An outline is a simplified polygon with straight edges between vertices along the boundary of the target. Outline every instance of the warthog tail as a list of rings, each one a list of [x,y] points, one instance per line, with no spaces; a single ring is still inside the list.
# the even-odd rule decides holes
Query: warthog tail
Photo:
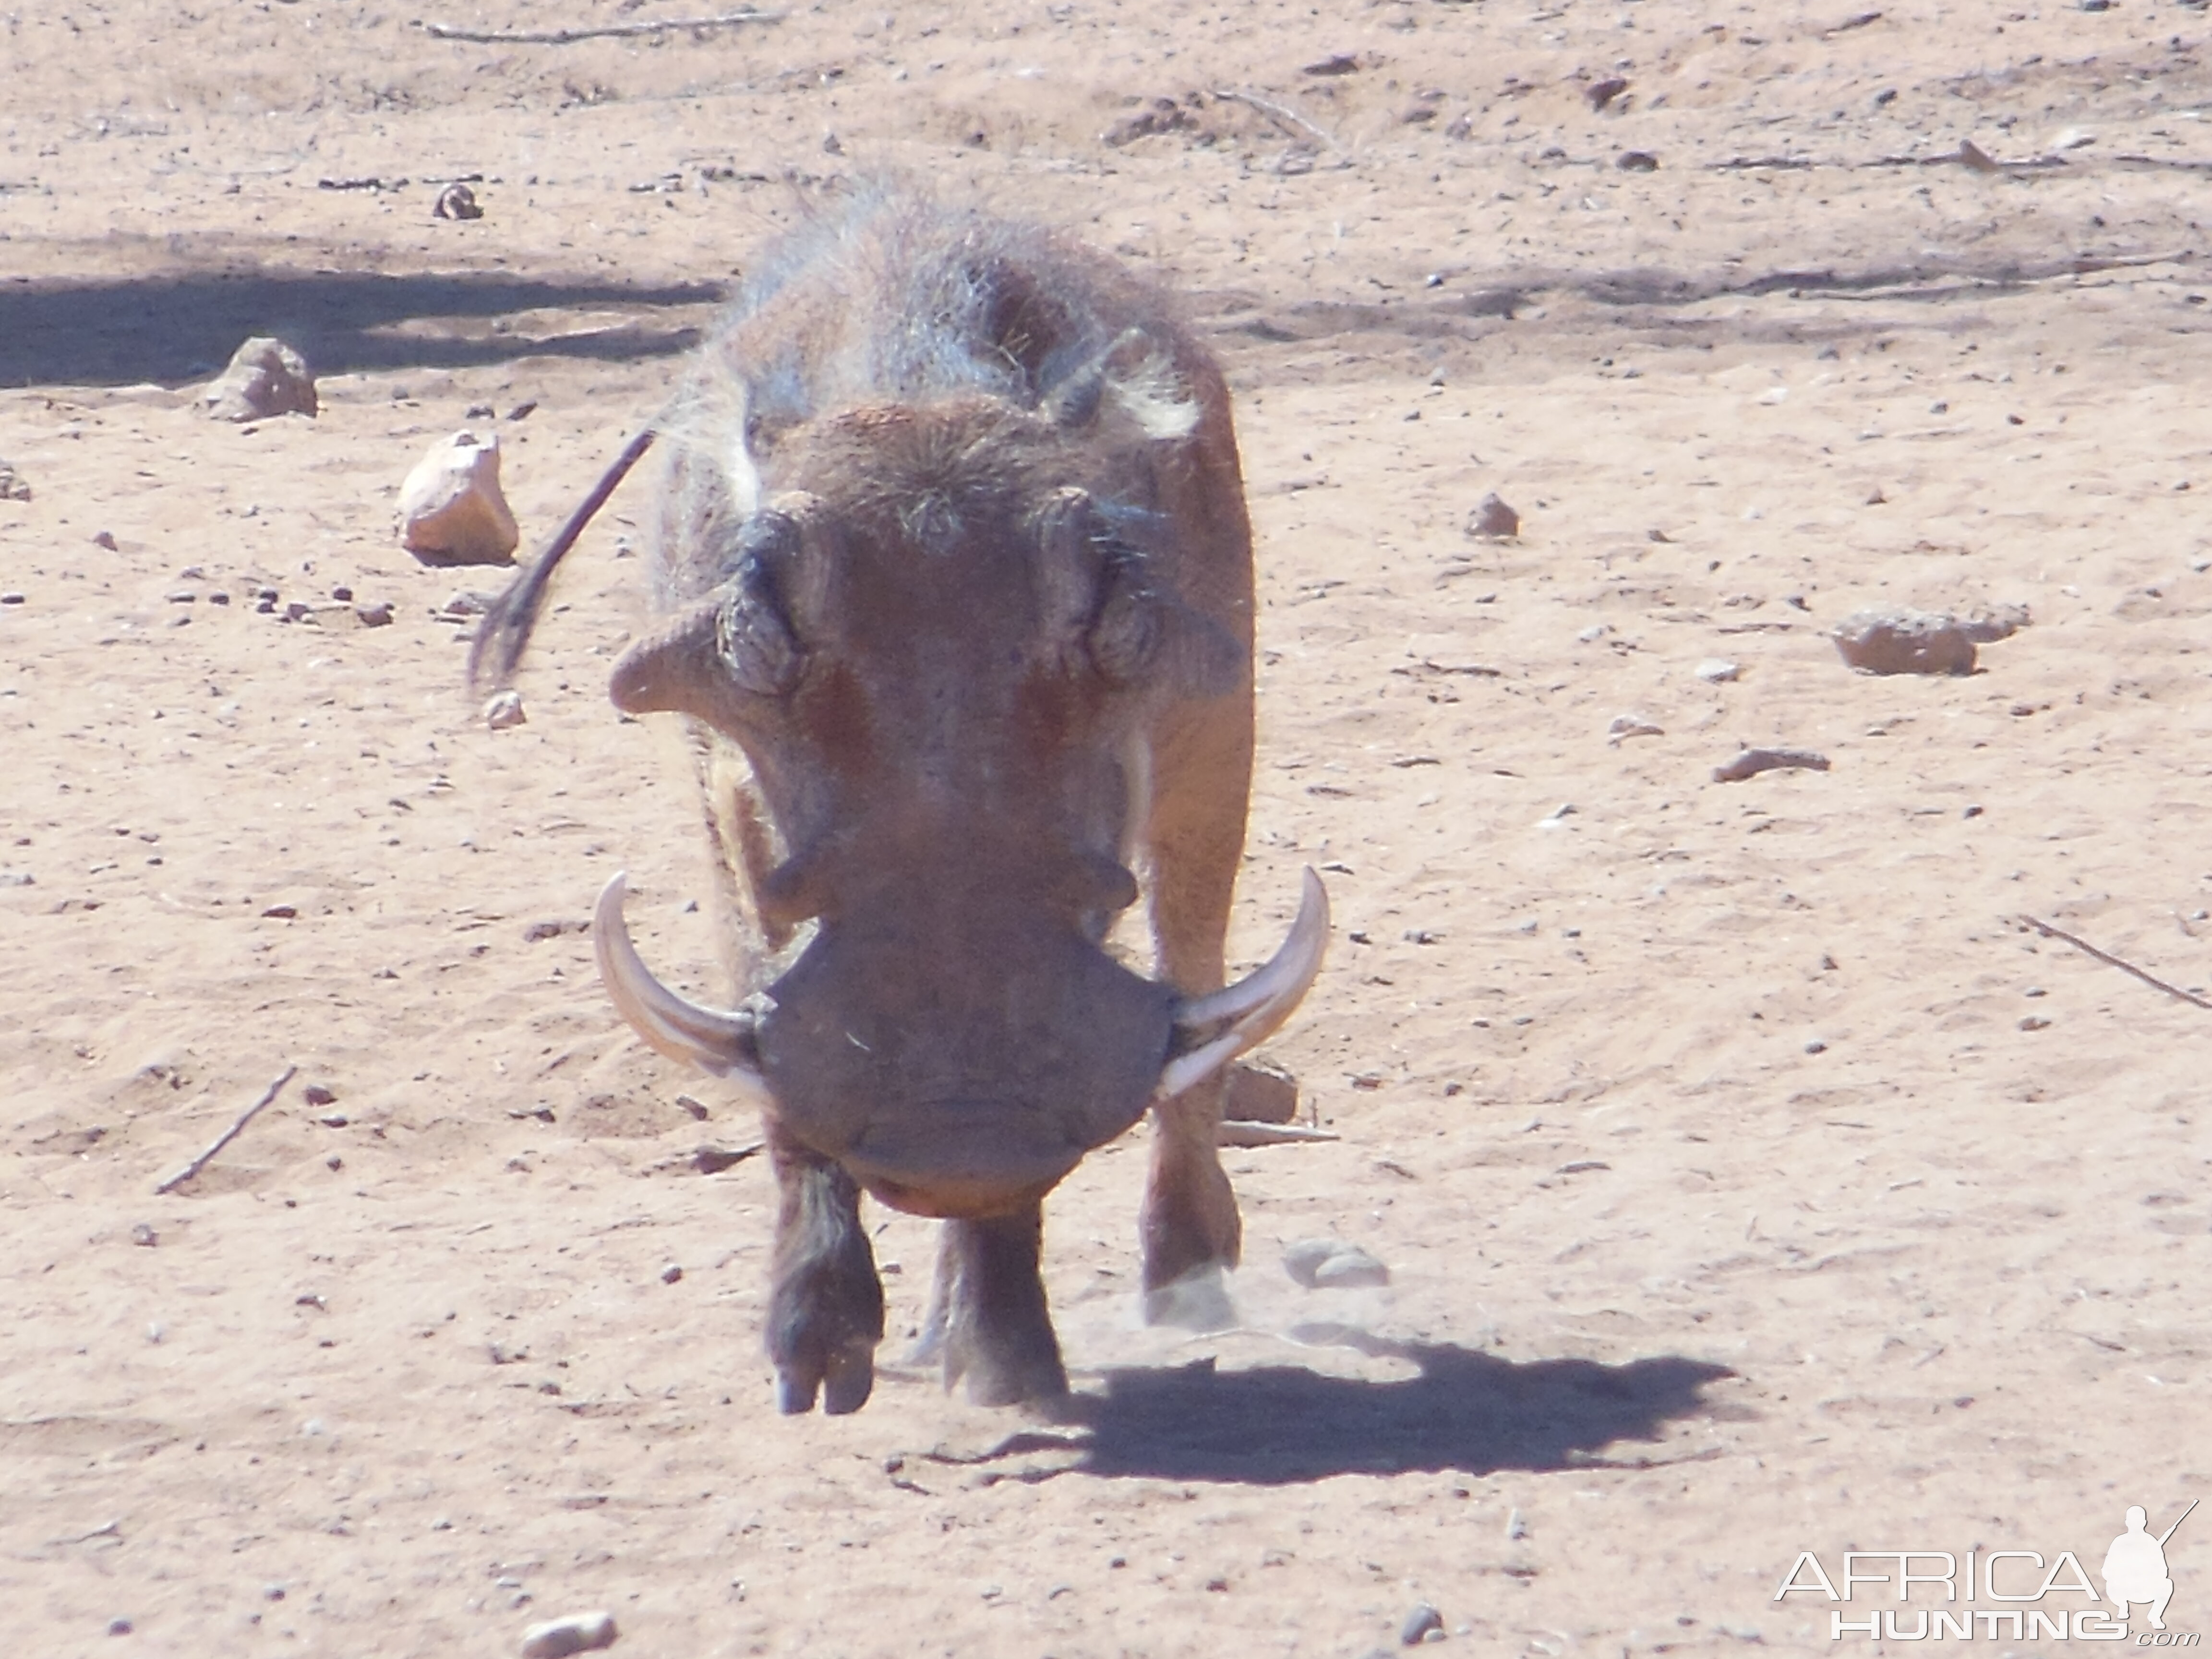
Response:
[[[524,654],[555,570],[591,520],[656,437],[656,428],[648,426],[633,437],[570,516],[545,550],[520,572],[492,605],[477,631],[467,666],[468,683],[473,690],[508,686]]]

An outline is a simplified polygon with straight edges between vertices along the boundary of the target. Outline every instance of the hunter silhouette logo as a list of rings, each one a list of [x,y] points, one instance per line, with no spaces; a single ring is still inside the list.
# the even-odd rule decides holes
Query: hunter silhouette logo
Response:
[[[2136,1647],[2197,1647],[2198,1633],[2168,1632],[2165,1617],[2175,1588],[2166,1561],[2166,1546],[2196,1507],[2194,1498],[2161,1533],[2150,1531],[2148,1511],[2139,1504],[2126,1509],[2124,1531],[2111,1540],[2101,1562],[2102,1595],[2074,1550],[2063,1550],[2050,1559],[2036,1550],[1850,1550],[1843,1554],[1841,1574],[1832,1576],[1814,1551],[1801,1551],[1772,1599],[1807,1593],[1838,1604],[1859,1599],[1897,1604],[1851,1617],[1837,1608],[1829,1613],[1829,1639],[1863,1634],[1874,1640],[2039,1640],[2131,1641]],[[2142,1608],[2143,1626],[2130,1631],[2130,1614]]]
[[[2164,1557],[2164,1545],[2195,1507],[2195,1499],[2164,1533],[2154,1537],[2148,1534],[2147,1511],[2141,1506],[2130,1506],[2125,1514],[2126,1530],[2112,1542],[2101,1567],[2109,1601],[2117,1607],[2123,1620],[2129,1616],[2130,1603],[2150,1602],[2149,1624],[2154,1631],[2165,1631],[2164,1615],[2174,1589]]]

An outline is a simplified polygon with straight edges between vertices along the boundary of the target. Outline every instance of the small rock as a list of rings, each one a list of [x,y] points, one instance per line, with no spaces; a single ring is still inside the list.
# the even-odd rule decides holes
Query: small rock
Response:
[[[1864,674],[1887,675],[1902,673],[1966,675],[1973,672],[1977,659],[1975,637],[1958,618],[1946,613],[1869,610],[1857,612],[1839,623],[1832,636],[1840,655],[1850,667]]]
[[[535,944],[571,933],[580,934],[589,933],[590,924],[586,920],[543,920],[526,924],[523,935],[524,943]]]
[[[1324,1289],[1386,1286],[1391,1280],[1387,1266],[1357,1246],[1343,1245],[1321,1263],[1315,1274],[1314,1288]]]
[[[2028,607],[2019,603],[1976,607],[1960,620],[1960,631],[1970,640],[1978,643],[1990,643],[2007,638],[2029,625],[2032,619]]]
[[[1647,718],[1638,714],[1625,714],[1614,716],[1607,728],[1608,744],[1616,746],[1626,738],[1637,736],[1663,735],[1663,730]]]
[[[0,459],[0,501],[29,501],[33,499],[30,487],[11,464]]]
[[[307,1085],[303,1091],[303,1098],[308,1106],[326,1106],[335,1103],[337,1097],[329,1087],[319,1083]]]
[[[106,1626],[106,1633],[112,1638],[131,1634],[134,1629],[133,1622],[129,1618],[117,1617],[110,1620]]]
[[[315,416],[319,409],[316,388],[305,359],[294,348],[272,337],[254,337],[241,344],[222,374],[203,391],[198,402],[211,418],[242,423],[289,413]]]
[[[143,1223],[133,1224],[131,1233],[131,1242],[136,1246],[145,1248],[155,1248],[158,1243],[158,1233],[151,1225]]]
[[[1296,1282],[1311,1288],[1347,1288],[1389,1284],[1390,1276],[1385,1265],[1356,1246],[1338,1239],[1321,1238],[1297,1242],[1286,1248],[1282,1259],[1285,1273]]]
[[[394,617],[394,606],[391,601],[375,601],[356,606],[356,615],[361,625],[365,628],[384,627],[391,624]]]
[[[1443,1633],[1443,1620],[1438,1610],[1425,1603],[1419,1603],[1413,1607],[1401,1625],[1399,1635],[1400,1645],[1408,1647],[1419,1645],[1430,1639],[1432,1632],[1438,1636]]]
[[[263,917],[286,920],[295,919],[298,915],[296,907],[288,903],[281,903],[266,907],[261,914]]]
[[[1516,1507],[1510,1510],[1505,1530],[1505,1536],[1509,1541],[1516,1541],[1528,1537],[1529,1528],[1520,1510]]]
[[[1719,782],[1742,781],[1766,770],[1780,769],[1802,769],[1825,772],[1831,769],[1829,758],[1814,751],[1794,749],[1747,748],[1731,761],[1713,769],[1713,781]]]
[[[1734,661],[1719,659],[1707,659],[1697,664],[1694,672],[1698,678],[1711,684],[1733,683],[1740,678],[1741,665]]]
[[[467,184],[456,182],[447,185],[435,199],[433,208],[434,216],[442,219],[470,221],[483,218],[483,210]]]
[[[2023,1031],[2031,1032],[2047,1029],[2052,1022],[2047,1018],[2038,1016],[2028,1016],[2021,1018],[2018,1023],[2018,1028]]]
[[[27,603],[27,595],[21,592],[10,590],[6,592],[0,592],[0,605],[20,605]]]
[[[526,723],[526,715],[520,693],[512,689],[495,693],[484,705],[483,716],[489,729],[495,731],[510,728]]]
[[[1586,90],[1585,97],[1594,111],[1602,111],[1617,98],[1629,89],[1630,83],[1625,77],[1611,76],[1599,81]]]
[[[567,1656],[611,1647],[619,1635],[611,1613],[599,1611],[543,1622],[526,1630],[521,1649],[522,1659],[565,1659]]]
[[[500,487],[499,446],[495,434],[481,440],[465,430],[435,444],[413,468],[402,485],[399,505],[403,544],[426,565],[508,563],[520,539],[518,527]]]
[[[680,1264],[670,1263],[662,1269],[659,1277],[664,1284],[672,1285],[680,1282],[684,1276],[684,1271]]]
[[[94,533],[91,538],[92,544],[110,551],[118,551],[118,542],[112,532],[102,530]]]
[[[1356,72],[1362,67],[1358,56],[1350,53],[1337,53],[1303,66],[1302,73],[1317,76],[1336,76]]]
[[[356,597],[354,591],[349,586],[340,585],[331,589],[331,598],[336,601],[350,603]]]
[[[1631,172],[1650,173],[1657,170],[1659,163],[1656,156],[1648,152],[1638,150],[1629,150],[1622,153],[1616,160],[1615,165],[1618,170]]]
[[[0,869],[0,887],[26,887],[35,884],[35,877],[30,872],[27,872]]]
[[[674,1103],[695,1121],[707,1121],[709,1115],[709,1110],[704,1103],[687,1094],[678,1094],[674,1100]]]
[[[1241,1063],[1230,1068],[1225,1089],[1224,1117],[1233,1121],[1283,1124],[1293,1121],[1297,1104],[1297,1085],[1293,1077],[1273,1068]]]
[[[1492,538],[1517,537],[1520,526],[1520,514],[1493,491],[1486,495],[1470,514],[1464,532],[1470,537]]]
[[[348,1126],[349,1120],[344,1113],[332,1112],[318,1116],[315,1121],[319,1126],[331,1128],[343,1128]]]

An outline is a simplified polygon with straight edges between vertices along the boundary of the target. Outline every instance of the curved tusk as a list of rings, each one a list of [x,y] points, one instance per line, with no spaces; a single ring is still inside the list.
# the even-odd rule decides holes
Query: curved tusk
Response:
[[[1239,983],[1183,1002],[1175,1013],[1177,1051],[1164,1068],[1156,1094],[1162,1098],[1182,1093],[1273,1034],[1295,1010],[1320,969],[1329,931],[1329,908],[1325,887],[1310,866],[1305,869],[1299,912],[1282,946],[1269,962]]]
[[[753,1015],[718,1010],[691,1003],[660,983],[641,961],[628,933],[623,910],[627,872],[618,872],[607,882],[596,903],[592,929],[595,954],[602,981],[619,1012],[650,1048],[672,1059],[691,1063],[711,1073],[764,1089]]]

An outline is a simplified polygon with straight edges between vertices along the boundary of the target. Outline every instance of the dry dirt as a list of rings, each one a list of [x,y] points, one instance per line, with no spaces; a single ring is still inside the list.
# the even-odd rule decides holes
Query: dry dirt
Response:
[[[2130,1503],[2164,1525],[2212,1483],[2207,1013],[2019,924],[2030,913],[2186,988],[2212,981],[2206,291],[2212,35],[2201,7],[1576,0],[1176,8],[1163,0],[811,6],[769,24],[542,45],[439,40],[391,3],[38,0],[0,21],[0,451],[33,493],[0,512],[0,1601],[15,1654],[509,1656],[534,1620],[604,1606],[628,1656],[1366,1654],[1431,1602],[1455,1652],[1831,1651],[1828,1601],[1774,1591],[1801,1550],[2074,1551],[2094,1574]],[[1231,373],[1261,547],[1262,752],[1236,946],[1248,961],[1279,936],[1306,861],[1328,872],[1339,933],[1306,1011],[1272,1049],[1340,1142],[1231,1154],[1248,1223],[1240,1331],[1180,1340],[1133,1320],[1135,1144],[1095,1156],[1048,1206],[1048,1278],[1085,1419],[1066,1427],[975,1409],[896,1366],[858,1417],[777,1419],[758,1342],[770,1190],[759,1159],[702,1175],[694,1152],[751,1142],[747,1116],[618,1026],[574,925],[618,865],[647,953],[677,983],[711,985],[702,853],[672,734],[607,707],[605,671],[639,618],[633,484],[579,549],[523,683],[529,723],[492,733],[461,689],[462,623],[431,613],[499,574],[418,569],[391,521],[398,481],[437,435],[495,429],[527,543],[541,541],[664,392],[729,276],[813,193],[884,170],[1070,228],[1177,284]],[[1970,678],[1855,677],[1824,633],[1863,605],[2030,608]],[[218,425],[189,396],[257,332],[291,339],[320,373],[320,416]],[[539,30],[694,14],[672,0],[424,0],[431,21]],[[1280,1269],[1285,1243],[1331,1234],[1389,1263],[1388,1290],[1308,1291]],[[2212,1511],[2172,1540],[2174,1630],[2212,1627]],[[915,1322],[933,1247],[926,1224],[878,1212],[896,1331]],[[300,1077],[194,1183],[154,1193],[288,1064]],[[343,587],[396,609],[386,628],[281,618]],[[1742,745],[1818,750],[1832,766],[1712,781]],[[1462,533],[1491,490],[1520,511],[1517,540]],[[483,219],[433,219],[442,182],[470,174]],[[2064,1651],[1990,1620],[1973,1650]]]

